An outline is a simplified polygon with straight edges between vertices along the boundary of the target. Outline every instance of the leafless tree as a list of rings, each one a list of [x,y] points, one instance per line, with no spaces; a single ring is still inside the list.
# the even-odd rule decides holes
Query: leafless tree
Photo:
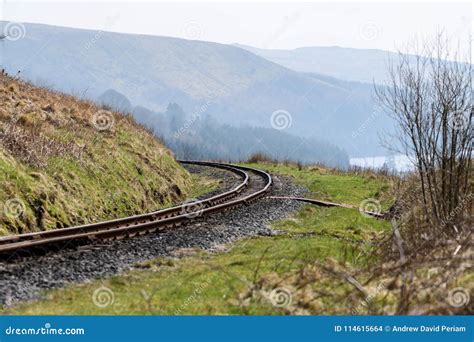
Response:
[[[446,33],[441,33],[431,40],[414,41],[405,51],[399,52],[399,61],[390,63],[390,82],[383,86],[376,86],[376,94],[380,104],[386,109],[397,124],[396,138],[405,153],[414,160],[421,187],[420,195],[422,199],[424,219],[432,228],[433,236],[440,238],[455,235],[462,229],[468,230],[469,226],[462,228],[463,217],[472,210],[472,186],[469,182],[472,170],[473,134],[472,126],[473,110],[472,65],[469,59],[461,59],[459,49],[451,50]]]

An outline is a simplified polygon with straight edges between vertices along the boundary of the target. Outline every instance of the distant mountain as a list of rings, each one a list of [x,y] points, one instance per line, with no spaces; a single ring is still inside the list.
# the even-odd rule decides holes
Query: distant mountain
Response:
[[[367,156],[383,151],[378,145],[377,130],[391,127],[391,123],[381,116],[374,116],[375,107],[371,95],[370,85],[353,82],[346,82],[313,73],[300,73],[274,63],[238,47],[214,43],[153,36],[125,34],[67,28],[35,24],[25,24],[25,37],[15,41],[3,40],[0,44],[0,64],[13,74],[20,70],[22,76],[34,82],[46,85],[62,91],[96,100],[107,90],[112,89],[123,94],[133,103],[156,112],[164,112],[170,102],[178,103],[187,113],[194,113],[204,106],[206,113],[225,123],[234,125],[257,126],[271,128],[275,114],[284,113],[291,120],[282,128],[288,133],[325,140],[342,147],[352,156]],[[364,133],[354,136],[354,132],[362,129]],[[0,31],[5,23],[0,21]]]
[[[384,83],[388,78],[387,67],[389,60],[397,60],[399,54],[387,51],[372,49],[359,49],[336,47],[305,47],[292,50],[261,49],[239,44],[235,44],[235,46],[242,48],[268,60],[299,72],[308,72],[322,74],[350,81],[373,83]]]
[[[136,120],[152,130],[170,148],[179,159],[203,160],[201,159],[238,161],[247,160],[253,153],[263,153],[271,159],[297,161],[304,163],[321,163],[332,167],[345,168],[349,167],[349,159],[347,153],[339,147],[316,138],[306,139],[277,130],[269,128],[242,126],[236,127],[217,122],[214,118],[203,112],[198,112],[191,115],[185,113],[179,105],[174,103],[169,104],[167,109],[164,113],[152,111],[142,106],[132,107],[131,103],[124,95],[112,90],[108,90],[101,96],[102,104],[114,109],[126,104],[128,109],[134,116]]]
[[[112,109],[117,111],[126,112],[130,112],[132,109],[132,105],[126,96],[110,88],[97,98],[97,102],[102,105],[108,106]]]

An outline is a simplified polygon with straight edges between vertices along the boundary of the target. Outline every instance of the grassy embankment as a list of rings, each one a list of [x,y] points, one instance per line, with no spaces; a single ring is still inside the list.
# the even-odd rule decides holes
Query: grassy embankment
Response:
[[[51,229],[137,214],[165,207],[216,188],[216,182],[210,180],[193,177],[176,162],[172,154],[150,132],[126,115],[104,111],[88,102],[21,82],[0,74],[0,235]]]
[[[5,314],[225,314],[350,313],[357,307],[357,312],[366,312],[366,308],[358,306],[360,295],[347,296],[352,290],[352,284],[320,271],[320,277],[309,282],[309,287],[302,291],[294,281],[294,274],[304,270],[307,265],[317,263],[353,273],[376,261],[371,254],[374,247],[367,243],[390,227],[388,222],[366,217],[353,209],[306,206],[291,218],[275,223],[274,227],[284,231],[282,235],[271,237],[258,237],[244,240],[233,245],[229,250],[213,254],[201,251],[183,251],[186,257],[171,259],[160,259],[142,264],[135,271],[86,284],[76,285],[63,289],[47,291],[45,300],[22,304],[4,311]],[[292,165],[251,164],[255,167],[267,169],[273,172],[290,176],[310,190],[312,197],[359,206],[360,202],[368,198],[379,198],[385,210],[391,203],[386,196],[389,185],[389,180],[370,174],[348,174],[319,167],[299,169]],[[292,295],[292,304],[280,308],[272,305],[271,296],[272,290],[280,287],[287,289]],[[94,292],[104,286],[111,290],[114,298],[113,303],[103,308],[95,306],[92,299]],[[304,297],[316,294],[316,298],[308,300]]]

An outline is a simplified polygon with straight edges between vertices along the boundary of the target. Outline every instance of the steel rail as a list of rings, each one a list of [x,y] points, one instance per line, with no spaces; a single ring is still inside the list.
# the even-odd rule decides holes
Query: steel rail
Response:
[[[272,178],[268,173],[254,168],[212,162],[190,161],[179,161],[184,164],[192,164],[208,166],[231,170],[243,178],[243,182],[233,189],[207,199],[145,214],[97,223],[42,232],[24,234],[7,237],[0,239],[0,256],[9,255],[17,251],[28,250],[40,247],[57,245],[58,243],[83,242],[88,242],[99,239],[121,239],[155,232],[179,226],[184,222],[191,221],[201,216],[220,211],[242,204],[246,204],[264,195],[272,185]],[[249,176],[246,171],[254,172],[265,179],[265,185],[260,189],[246,196],[233,200],[249,183]],[[193,208],[194,203],[200,204]],[[186,208],[192,208],[190,213]]]
[[[118,225],[128,225],[142,223],[149,221],[154,221],[161,218],[166,218],[175,216],[193,204],[188,203],[148,213],[94,223],[71,227],[62,228],[46,231],[22,234],[4,237],[0,238],[0,246],[7,243],[46,238],[49,237],[63,236],[67,233],[72,234],[92,231],[116,227]],[[242,177],[243,181],[236,187],[228,191],[200,201],[199,202],[201,206],[212,205],[226,199],[239,193],[242,189],[248,185],[249,178],[247,174],[241,170],[229,165],[201,162],[188,162],[182,161],[183,164],[193,164],[217,167],[230,170]]]
[[[269,196],[268,198],[272,199],[291,200],[309,203],[319,206],[328,207],[340,207],[350,209],[356,209],[360,212],[379,219],[386,219],[388,214],[386,213],[370,211],[364,210],[358,207],[351,205],[347,204],[337,203],[314,199],[301,197],[287,196]]]

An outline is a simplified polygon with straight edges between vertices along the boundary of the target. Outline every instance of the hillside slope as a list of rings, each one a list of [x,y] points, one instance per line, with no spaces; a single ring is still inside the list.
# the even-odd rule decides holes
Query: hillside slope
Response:
[[[50,229],[131,215],[163,207],[184,198],[191,186],[190,175],[176,163],[171,153],[145,129],[128,116],[103,110],[87,102],[18,81],[6,75],[0,76],[0,235]]]
[[[316,138],[306,139],[275,129],[242,125],[237,127],[221,123],[209,116],[204,115],[200,112],[189,115],[178,105],[173,103],[168,106],[166,112],[154,112],[142,106],[134,106],[125,96],[114,90],[107,90],[99,99],[99,103],[122,112],[129,112],[133,114],[136,120],[152,130],[156,135],[160,137],[179,159],[196,160],[226,160],[234,162],[246,160],[255,153],[263,153],[272,159],[292,161],[304,163],[321,163],[332,167],[345,168],[349,167],[349,159],[346,152],[339,147]]]
[[[224,122],[238,126],[242,124],[272,128],[271,114],[282,109],[291,114],[291,125],[286,129],[288,133],[325,140],[344,148],[352,156],[366,156],[380,151],[376,130],[380,127],[387,127],[391,124],[381,118],[371,121],[371,128],[366,131],[363,139],[350,139],[352,132],[373,116],[374,105],[369,93],[357,83],[347,83],[342,88],[339,83],[319,75],[309,75],[291,70],[235,46],[165,37],[127,34],[75,29],[34,24],[25,24],[25,37],[15,41],[6,40],[0,44],[1,51],[0,62],[11,74],[21,70],[21,75],[37,84],[45,84],[59,90],[95,99],[111,88],[123,94],[135,105],[159,112],[165,111],[169,103],[177,103],[188,113],[192,113],[202,106],[206,105],[206,113]]]

